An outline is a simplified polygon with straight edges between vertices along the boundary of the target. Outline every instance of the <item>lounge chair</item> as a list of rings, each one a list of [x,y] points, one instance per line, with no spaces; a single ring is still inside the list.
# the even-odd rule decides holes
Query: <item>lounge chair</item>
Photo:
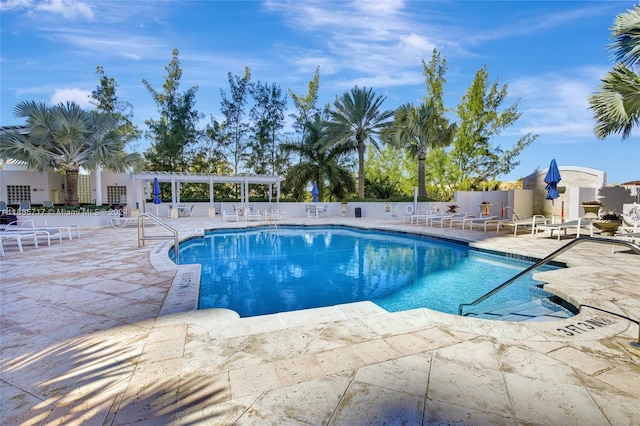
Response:
[[[532,236],[534,234],[537,226],[542,226],[547,224],[547,218],[541,215],[535,215],[530,218],[521,219],[516,216],[514,218],[505,220],[497,219],[495,220],[496,228],[496,233],[500,233],[500,227],[513,227],[514,231],[513,236],[517,235],[518,230],[520,227],[526,229],[530,227]],[[490,224],[491,222],[487,223]]]
[[[475,213],[471,212],[466,212],[462,215],[464,216],[455,217],[449,220],[450,230],[455,225],[461,225],[462,229],[466,228],[465,227],[466,221],[476,218],[476,217]]]
[[[439,223],[441,228],[443,228],[445,222],[449,222],[457,218],[463,217],[463,215],[461,214],[444,213],[439,215],[438,215],[427,219],[427,225],[435,226],[438,222]]]
[[[317,210],[317,217],[325,216],[326,218],[328,211],[328,205],[323,205],[322,207],[318,207]]]
[[[138,222],[138,218],[136,217],[121,217],[117,216],[110,219],[110,220],[112,227],[117,228],[123,228],[127,226],[131,226],[136,225],[137,227]]]
[[[36,239],[39,237],[44,237],[47,241],[47,245],[50,246],[51,244],[51,237],[58,237],[60,242],[62,242],[62,233],[58,230],[35,230],[29,227],[25,227],[16,225],[6,225],[1,232],[3,235],[14,234],[35,235]]]
[[[305,208],[307,212],[307,218],[318,218],[318,210],[316,205],[314,204],[310,205],[307,205]]]
[[[613,239],[623,241],[628,241],[628,242],[640,244],[640,232],[624,232],[622,233],[618,233],[613,236]],[[615,245],[612,245],[612,253],[615,253]]]
[[[77,238],[80,238],[80,229],[78,225],[48,225],[47,220],[45,219],[32,219],[34,220],[24,221],[22,226],[26,226],[30,223],[32,229],[37,230],[51,230],[66,231],[68,236],[69,240],[73,240],[73,232],[75,231]]]
[[[564,235],[567,235],[567,230],[572,229],[576,229],[576,238],[580,236],[581,229],[588,228],[590,231],[590,236],[593,236],[593,225],[591,221],[579,217],[579,219],[562,223],[554,224],[547,224],[537,225],[534,230],[534,236],[537,236],[537,232],[543,232],[550,231],[550,237],[553,237],[553,232],[556,231],[558,235],[558,241],[561,237],[561,232],[559,231],[564,231]]]
[[[486,231],[487,223],[489,223],[497,219],[497,216],[493,215],[482,215],[479,217],[475,218],[471,218],[464,222],[463,225],[463,230],[467,224],[469,226],[469,230],[473,230],[473,225],[476,224],[484,227],[485,233]]]
[[[19,251],[24,252],[22,243],[23,239],[32,239],[35,247],[38,248],[38,244],[37,237],[35,233],[30,233],[15,231],[0,231],[0,255],[5,256],[3,241],[11,239],[16,241]]]
[[[223,221],[226,222],[230,221],[231,220],[239,221],[239,217],[238,212],[234,207],[234,211],[233,212],[223,211]]]
[[[253,210],[245,212],[245,220],[249,222],[250,221],[254,221],[252,220],[258,221],[262,220],[262,214],[258,211],[254,211]]]
[[[193,204],[188,207],[179,208],[178,211],[180,217],[192,217],[193,215],[194,206]]]

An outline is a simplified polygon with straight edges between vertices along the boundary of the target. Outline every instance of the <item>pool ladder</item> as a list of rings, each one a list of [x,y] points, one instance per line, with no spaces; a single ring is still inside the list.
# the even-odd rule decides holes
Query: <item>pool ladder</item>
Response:
[[[591,237],[578,237],[552,253],[498,286],[478,298],[472,302],[468,303],[463,303],[459,305],[458,314],[463,317],[463,308],[468,307],[475,306],[507,287],[523,276],[536,269],[548,263],[561,254],[581,243],[588,242],[602,244],[624,246],[631,249],[635,254],[640,255],[640,245],[627,241],[616,240],[607,238]],[[582,305],[579,307],[585,307],[608,313],[615,316],[625,319],[638,325],[639,329],[638,341],[632,343],[633,346],[640,347],[640,321],[628,317],[620,314],[589,305]]]
[[[158,217],[150,213],[141,213],[138,218],[138,248],[144,246],[146,240],[159,240],[174,239],[175,262],[179,263],[179,239],[177,230],[158,218]],[[145,235],[145,217],[172,233],[172,235]]]

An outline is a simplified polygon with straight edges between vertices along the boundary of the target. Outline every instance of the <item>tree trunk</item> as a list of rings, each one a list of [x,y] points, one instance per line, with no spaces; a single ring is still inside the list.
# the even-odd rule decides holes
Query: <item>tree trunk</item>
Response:
[[[358,139],[358,146],[357,144],[358,152],[358,157],[359,168],[358,175],[359,197],[361,199],[365,199],[365,193],[365,161],[364,154],[365,148],[364,141]]]
[[[419,155],[418,160],[418,195],[421,197],[427,197],[426,187],[425,180],[425,157],[420,157]]]
[[[77,191],[78,177],[78,170],[72,170],[66,169],[66,190],[65,205],[70,206],[75,206],[79,205],[78,195]]]

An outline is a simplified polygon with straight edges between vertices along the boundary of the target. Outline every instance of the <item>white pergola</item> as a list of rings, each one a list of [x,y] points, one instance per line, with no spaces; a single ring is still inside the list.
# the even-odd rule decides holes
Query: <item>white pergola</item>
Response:
[[[152,183],[156,177],[159,182],[171,182],[171,192],[172,204],[180,204],[180,185],[183,183],[205,183],[209,184],[209,198],[210,206],[213,207],[214,199],[214,184],[241,184],[241,203],[248,204],[249,199],[249,185],[254,184],[269,185],[269,202],[272,201],[273,186],[276,185],[276,202],[278,202],[280,197],[280,185],[283,178],[279,176],[271,175],[226,175],[198,174],[182,172],[152,172],[151,171],[132,175],[133,181],[133,198],[139,202],[137,191],[141,188],[148,188],[150,183]]]

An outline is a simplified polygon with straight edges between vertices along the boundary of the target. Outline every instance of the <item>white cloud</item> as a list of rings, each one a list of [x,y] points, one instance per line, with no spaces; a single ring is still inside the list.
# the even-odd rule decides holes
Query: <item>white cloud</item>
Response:
[[[74,102],[84,109],[91,106],[90,100],[91,92],[86,90],[82,90],[78,88],[66,88],[64,89],[57,89],[51,97],[50,102],[52,105],[69,102]]]
[[[9,0],[0,3],[0,10],[4,11],[13,10],[19,11],[23,10],[30,14],[36,14],[39,12],[43,12],[62,16],[66,19],[84,18],[90,20],[94,18],[94,12],[91,4],[76,0],[47,0],[43,1],[23,0]]]

